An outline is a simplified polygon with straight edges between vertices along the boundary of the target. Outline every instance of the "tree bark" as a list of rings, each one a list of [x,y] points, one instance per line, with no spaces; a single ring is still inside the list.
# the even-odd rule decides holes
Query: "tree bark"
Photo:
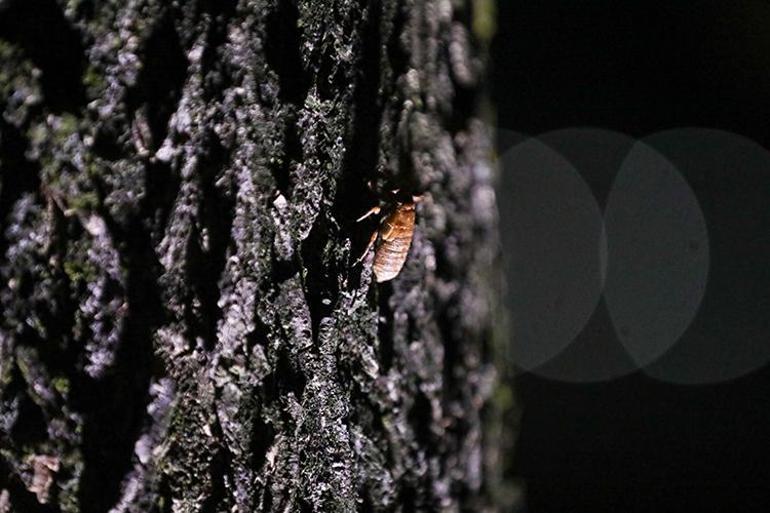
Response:
[[[496,258],[496,215],[487,134],[475,115],[479,99],[480,54],[471,29],[478,2],[439,0],[204,0],[169,2],[158,0],[0,0],[0,309],[0,511],[86,512],[299,511],[491,511],[493,442],[485,429],[495,377],[491,366]],[[375,283],[370,257],[355,265],[377,223],[354,221],[370,207],[421,194],[412,246],[403,271],[392,282]]]

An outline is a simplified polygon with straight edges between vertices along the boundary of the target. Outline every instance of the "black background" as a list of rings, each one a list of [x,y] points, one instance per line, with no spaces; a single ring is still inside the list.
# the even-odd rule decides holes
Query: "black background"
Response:
[[[770,148],[770,3],[755,1],[604,1],[502,0],[498,1],[498,31],[492,47],[491,82],[499,128],[534,135],[561,128],[586,126],[607,128],[639,138],[669,128],[695,126],[728,130]],[[566,384],[523,373],[517,379],[517,392],[523,405],[522,428],[512,460],[513,474],[526,484],[527,510],[532,513],[587,511],[722,511],[727,512],[766,511],[770,500],[770,458],[765,447],[770,443],[770,371],[767,366],[730,382],[696,386],[681,386],[655,381],[641,372],[605,383]],[[733,204],[737,194],[748,211],[770,209],[767,184],[731,182],[729,171],[709,182],[710,202]],[[738,259],[750,251],[757,275],[766,279],[770,258],[768,244],[737,248],[735,241],[714,237],[712,251]],[[711,233],[728,232],[747,212],[707,211],[708,228]],[[706,295],[713,312],[735,312],[726,289],[710,285]],[[731,267],[712,267],[712,283],[729,283]],[[756,286],[756,305],[767,305],[770,281]],[[756,335],[770,340],[770,329]],[[727,316],[712,321],[730,323]],[[500,191],[500,202],[505,202],[505,190]]]

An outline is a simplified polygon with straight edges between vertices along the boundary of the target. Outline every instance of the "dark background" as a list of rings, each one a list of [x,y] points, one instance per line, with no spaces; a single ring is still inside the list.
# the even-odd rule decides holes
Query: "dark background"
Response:
[[[677,127],[696,126],[731,131],[770,148],[770,2],[658,1],[589,2],[541,0],[531,2],[500,0],[498,4],[498,31],[493,43],[491,81],[499,128],[532,135],[563,128],[587,126],[605,128],[638,137]],[[653,379],[640,372],[605,383],[568,384],[523,373],[517,379],[517,391],[523,407],[522,428],[508,472],[525,483],[529,513],[588,511],[765,511],[770,501],[770,458],[765,447],[770,443],[770,369],[766,366],[728,382],[693,386],[673,385]],[[691,344],[710,326],[720,324],[724,338],[746,336],[740,329],[743,321],[760,318],[752,335],[770,344],[770,329],[767,325],[769,244],[746,245],[747,240],[767,237],[770,227],[759,222],[750,237],[733,238],[730,234],[740,230],[744,220],[768,210],[768,178],[748,182],[726,170],[693,188],[704,207],[714,256],[705,300],[709,317],[685,334]],[[581,336],[603,336],[601,307],[590,331]],[[750,288],[738,305],[730,294]],[[502,188],[499,202],[504,205],[506,190]],[[502,140],[498,151],[505,151],[507,142]],[[599,190],[607,184],[591,184]]]

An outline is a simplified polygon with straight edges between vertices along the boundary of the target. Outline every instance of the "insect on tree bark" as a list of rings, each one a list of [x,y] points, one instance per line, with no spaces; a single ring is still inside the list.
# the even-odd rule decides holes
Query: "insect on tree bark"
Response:
[[[358,262],[365,258],[371,248],[375,246],[375,252],[373,266],[376,281],[380,283],[391,280],[399,274],[405,263],[410,249],[415,228],[416,214],[416,205],[422,197],[413,197],[411,201],[397,202],[392,206],[388,207],[386,215],[381,219],[379,228],[372,235],[366,249]],[[375,207],[357,220],[359,222],[374,214],[378,214],[382,211],[382,207]]]
[[[15,511],[55,511],[65,513],[321,512],[492,511],[497,439],[487,435],[496,374],[492,362],[496,247],[496,214],[486,126],[477,118],[481,71],[480,46],[471,28],[484,1],[414,0],[104,0],[98,1],[0,0],[0,341],[0,501]],[[352,264],[369,235],[355,220],[367,207],[368,181],[431,194],[418,208],[418,230],[412,201],[395,206],[382,221],[372,269]],[[41,455],[58,464],[40,466]]]

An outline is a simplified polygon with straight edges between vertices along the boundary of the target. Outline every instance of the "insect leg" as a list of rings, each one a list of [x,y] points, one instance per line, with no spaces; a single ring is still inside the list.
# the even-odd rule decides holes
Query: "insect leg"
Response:
[[[379,213],[381,209],[379,206],[375,206],[362,216],[355,221],[359,222],[373,215],[379,214]]]
[[[359,264],[366,256],[376,241],[378,233],[377,229],[373,231],[372,235],[366,248],[362,254],[356,261],[354,264],[354,266]]]

